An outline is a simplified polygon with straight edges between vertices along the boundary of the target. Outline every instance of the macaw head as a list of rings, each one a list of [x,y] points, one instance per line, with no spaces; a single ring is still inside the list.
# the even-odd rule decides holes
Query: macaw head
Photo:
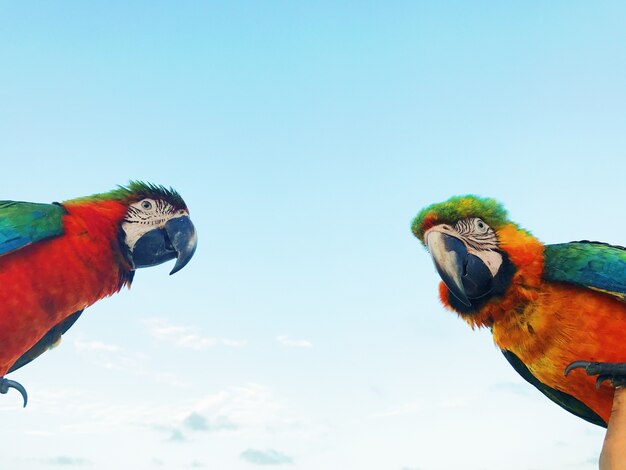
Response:
[[[503,296],[512,283],[519,282],[534,285],[539,282],[543,260],[543,247],[532,235],[509,220],[505,208],[495,200],[471,195],[453,197],[446,201],[428,206],[417,215],[412,224],[412,231],[428,250],[443,283],[440,290],[443,303],[464,316],[472,316],[491,300]]]
[[[197,244],[196,230],[189,217],[189,211],[182,197],[172,188],[132,180],[127,186],[121,186],[111,191],[65,201],[60,204],[68,213],[79,214],[85,219],[91,220],[95,227],[109,227],[108,223],[103,225],[97,221],[103,219],[113,222],[115,233],[106,232],[105,237],[116,237],[125,271],[133,271],[138,268],[154,266],[176,258],[176,262],[170,274],[178,272],[189,262],[195,252]]]
[[[127,260],[133,269],[157,265],[176,258],[176,262],[170,274],[174,274],[183,268],[190,260],[195,252],[197,244],[197,237],[195,228],[189,217],[189,211],[182,197],[173,189],[141,182],[132,182],[126,187],[121,187],[112,193],[118,196],[126,207],[126,212],[122,221],[118,237],[125,251]]]

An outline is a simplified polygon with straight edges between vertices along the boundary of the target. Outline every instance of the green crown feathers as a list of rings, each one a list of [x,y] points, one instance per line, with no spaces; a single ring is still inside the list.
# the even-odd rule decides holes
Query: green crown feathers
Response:
[[[426,230],[435,225],[443,223],[453,224],[459,220],[471,217],[479,217],[491,227],[495,230],[510,222],[507,217],[507,212],[499,202],[490,198],[483,198],[473,195],[465,195],[461,196],[454,196],[444,202],[433,204],[421,210],[414,219],[412,223],[412,233],[424,243],[423,236]]]
[[[92,201],[115,200],[124,201],[138,201],[145,198],[151,198],[162,199],[168,202],[177,209],[186,209],[186,205],[179,193],[172,188],[167,188],[163,186],[139,181],[130,181],[127,186],[120,186],[112,191],[96,194],[89,196],[76,199],[73,201],[83,201],[87,202]]]

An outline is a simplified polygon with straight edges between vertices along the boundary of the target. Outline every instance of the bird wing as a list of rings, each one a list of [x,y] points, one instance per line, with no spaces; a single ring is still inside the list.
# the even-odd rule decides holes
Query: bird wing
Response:
[[[20,368],[34,360],[46,351],[53,348],[58,345],[63,334],[73,325],[83,312],[83,310],[79,310],[69,316],[49,330],[44,336],[15,362],[7,372],[10,373]]]
[[[45,204],[11,201],[0,201],[0,256],[4,255],[36,242],[63,234],[62,218],[66,212],[64,208],[58,204]]]
[[[568,394],[547,386],[537,379],[517,356],[513,353],[507,350],[502,350],[505,357],[517,372],[527,381],[534,386],[551,400],[569,412],[593,424],[606,428],[607,424],[603,419],[590,408],[579,400]]]
[[[57,204],[46,204],[12,201],[0,201],[0,257],[36,242],[63,234],[63,216],[66,212],[64,208]],[[77,312],[54,327],[35,344],[31,349],[21,356],[11,368],[9,372],[16,370],[34,359],[51,347],[79,316],[81,312]]]
[[[626,248],[598,242],[583,241],[569,243],[546,245],[544,253],[545,258],[543,278],[548,281],[556,281],[569,283],[606,293],[626,302]]]

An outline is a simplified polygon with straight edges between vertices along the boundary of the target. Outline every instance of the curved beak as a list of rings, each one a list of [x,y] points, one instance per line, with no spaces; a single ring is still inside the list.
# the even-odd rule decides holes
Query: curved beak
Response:
[[[432,257],[435,266],[442,280],[453,295],[466,306],[470,308],[471,304],[466,294],[462,279],[465,261],[467,257],[467,249],[464,243],[456,237],[434,230],[427,233],[425,239],[428,250]]]
[[[165,230],[173,247],[177,254],[177,260],[170,274],[171,275],[179,271],[190,261],[194,254],[197,246],[197,235],[194,226],[188,216],[178,217],[167,222],[165,226]]]
[[[190,260],[195,252],[197,245],[197,233],[188,215],[169,220],[164,227],[154,229],[146,233],[137,241],[132,250],[131,255],[135,268],[151,267],[173,259],[177,260],[170,274],[174,274],[183,268]]]

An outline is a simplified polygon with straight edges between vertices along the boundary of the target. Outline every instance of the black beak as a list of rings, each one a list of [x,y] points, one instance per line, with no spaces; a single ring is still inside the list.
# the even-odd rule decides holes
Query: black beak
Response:
[[[493,276],[482,260],[473,254],[468,254],[467,247],[462,241],[455,237],[435,230],[427,234],[426,243],[440,277],[450,292],[462,303],[467,307],[471,306],[470,300],[484,296],[491,291]]]
[[[177,260],[170,274],[174,274],[183,268],[190,260],[195,252],[197,245],[197,237],[195,229],[188,215],[169,220],[164,227],[152,230],[144,234],[136,243],[132,250],[131,255],[134,266],[138,268],[154,266],[173,259]]]

